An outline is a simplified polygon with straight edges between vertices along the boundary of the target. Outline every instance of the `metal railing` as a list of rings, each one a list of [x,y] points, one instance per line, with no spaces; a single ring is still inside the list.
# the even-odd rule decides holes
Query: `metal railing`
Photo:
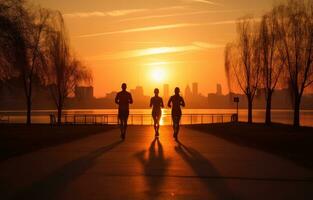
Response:
[[[10,121],[10,115],[0,115],[0,123],[9,123]]]
[[[113,125],[119,123],[118,116],[117,114],[63,114],[61,122],[67,124],[106,124]],[[200,124],[220,123],[235,122],[238,120],[237,114],[183,114],[181,120],[181,124],[185,125]],[[153,120],[151,114],[130,114],[128,120],[128,125],[153,125]],[[172,118],[170,114],[163,114],[160,121],[161,125],[172,125]],[[50,122],[57,122],[53,118]],[[50,115],[50,118],[56,116]]]
[[[117,114],[63,114],[61,120],[63,124],[96,124],[100,125],[102,124],[115,125],[119,123]],[[237,114],[232,114],[226,113],[228,114],[183,114],[181,118],[181,125],[204,124],[221,123],[234,122],[238,121]],[[133,125],[153,125],[153,119],[151,114],[130,114],[128,120],[128,124]],[[13,114],[8,113],[0,115],[0,124],[9,123],[20,124],[25,123],[26,116],[23,114]],[[57,124],[56,114],[54,113],[49,115],[35,115],[41,119],[36,123],[47,124]],[[172,125],[172,119],[171,114],[162,114],[160,122],[161,125]]]

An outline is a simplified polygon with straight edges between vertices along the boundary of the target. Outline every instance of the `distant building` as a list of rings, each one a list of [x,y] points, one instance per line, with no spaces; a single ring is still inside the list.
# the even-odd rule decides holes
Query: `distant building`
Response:
[[[192,95],[195,97],[199,95],[198,88],[198,83],[194,82],[193,84],[192,82]]]
[[[112,92],[106,94],[106,98],[109,99],[115,99],[115,98],[117,94],[117,92],[116,91],[112,91]]]
[[[185,97],[186,101],[188,101],[192,99],[192,93],[190,88],[188,84],[185,89]]]
[[[144,96],[144,91],[142,86],[136,86],[136,88],[135,89],[131,89],[130,91],[133,97],[139,97],[139,98]]]
[[[217,84],[216,89],[216,95],[222,95],[222,88],[221,84]]]
[[[94,98],[93,87],[91,86],[86,87],[84,86],[76,86],[75,89],[75,98],[81,100],[85,100],[92,99]]]

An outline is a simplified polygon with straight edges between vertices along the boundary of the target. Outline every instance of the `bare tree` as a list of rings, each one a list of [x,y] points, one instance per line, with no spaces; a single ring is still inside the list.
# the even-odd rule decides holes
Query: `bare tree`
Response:
[[[24,89],[25,94],[27,103],[27,124],[31,124],[32,97],[33,93],[33,80],[35,75],[39,73],[39,68],[42,67],[44,55],[43,54],[43,49],[44,33],[47,21],[49,17],[49,11],[43,9],[39,9],[38,11],[34,13],[30,16],[30,20],[27,20],[28,24],[27,22],[25,33],[27,40],[27,53],[26,55],[28,63],[21,69],[21,73],[23,77]]]
[[[294,126],[296,127],[300,126],[300,108],[302,96],[305,89],[313,83],[313,39],[313,5],[311,1],[295,0],[290,0],[287,4],[283,4],[275,7],[273,12],[277,12],[278,18],[277,23],[278,27],[277,30],[282,40],[282,44],[280,50],[281,55],[286,57],[285,67],[287,72],[291,91],[292,91],[294,115]]]
[[[57,118],[58,124],[61,124],[62,110],[64,106],[65,101],[68,96],[74,92],[74,88],[78,85],[82,83],[90,83],[91,78],[91,74],[89,70],[78,60],[73,56],[70,52],[69,44],[65,27],[63,19],[61,13],[57,12],[54,17],[50,25],[52,27],[47,40],[47,54],[48,58],[47,60],[48,68],[45,69],[45,78],[49,87],[58,112],[58,116]]]
[[[11,0],[6,1],[4,0],[0,0],[0,80],[4,80],[9,78],[14,75],[13,69],[21,60],[15,58],[20,58],[23,53],[23,46],[25,46],[18,24],[15,19],[15,14],[14,10],[19,10],[22,5],[21,5],[20,1],[16,0],[17,1]],[[21,46],[21,48],[16,48],[17,44]]]
[[[252,124],[252,116],[253,102],[257,89],[259,85],[260,73],[260,51],[256,24],[252,18],[246,17],[247,18],[240,19],[237,24],[238,40],[236,43],[228,44],[225,50],[225,67],[229,83],[236,83],[237,88],[239,88],[246,96],[248,104],[248,122]],[[229,89],[232,90],[232,88]]]
[[[1,34],[7,36],[6,39],[4,58],[5,56],[5,64],[9,64],[13,67],[16,74],[22,78],[24,91],[26,99],[27,115],[27,125],[31,124],[32,95],[33,81],[34,76],[37,74],[39,66],[42,65],[42,43],[44,40],[44,34],[46,22],[49,17],[49,13],[47,10],[39,8],[28,7],[23,0],[8,0],[1,2],[1,10],[5,11],[8,20],[6,25],[8,29],[5,29],[6,34]]]
[[[284,67],[285,57],[279,53],[280,38],[277,32],[277,17],[274,11],[263,16],[260,26],[260,36],[259,34],[260,50],[261,63],[262,87],[265,89],[266,107],[265,123],[268,125],[271,124],[271,114],[272,96],[281,76]]]

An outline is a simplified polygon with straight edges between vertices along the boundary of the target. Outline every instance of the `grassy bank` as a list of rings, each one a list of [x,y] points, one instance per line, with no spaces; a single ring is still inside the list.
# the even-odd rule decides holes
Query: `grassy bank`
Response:
[[[0,161],[8,158],[14,156],[20,155],[29,152],[50,146],[56,145],[68,142],[102,132],[112,129],[115,126],[97,126],[79,125],[75,126],[67,125],[59,127],[58,126],[52,127],[49,125],[33,125],[29,127],[24,125],[8,125],[0,124]]]
[[[262,124],[253,124],[240,123],[236,124],[223,124],[203,125],[199,125],[187,126],[187,127],[205,132],[216,136],[237,144],[240,145],[265,151],[282,157],[290,160],[302,166],[313,169],[313,128],[309,127],[305,127],[296,129],[289,125],[275,124],[269,127]]]

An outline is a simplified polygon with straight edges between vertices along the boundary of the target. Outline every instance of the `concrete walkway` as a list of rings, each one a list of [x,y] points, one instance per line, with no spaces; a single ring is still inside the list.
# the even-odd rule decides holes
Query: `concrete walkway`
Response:
[[[0,163],[0,199],[38,199],[42,200],[53,199],[71,199],[75,200],[106,199],[182,199],[190,200],[195,199],[203,200],[208,199],[255,199],[313,199],[313,171],[300,167],[289,161],[276,156],[253,149],[236,145],[211,135],[185,128],[181,129],[180,139],[181,143],[176,143],[172,138],[171,127],[161,127],[160,140],[154,140],[153,127],[146,127],[134,126],[129,128],[127,137],[124,142],[120,142],[118,129],[113,130],[62,145],[48,148],[10,159]]]

